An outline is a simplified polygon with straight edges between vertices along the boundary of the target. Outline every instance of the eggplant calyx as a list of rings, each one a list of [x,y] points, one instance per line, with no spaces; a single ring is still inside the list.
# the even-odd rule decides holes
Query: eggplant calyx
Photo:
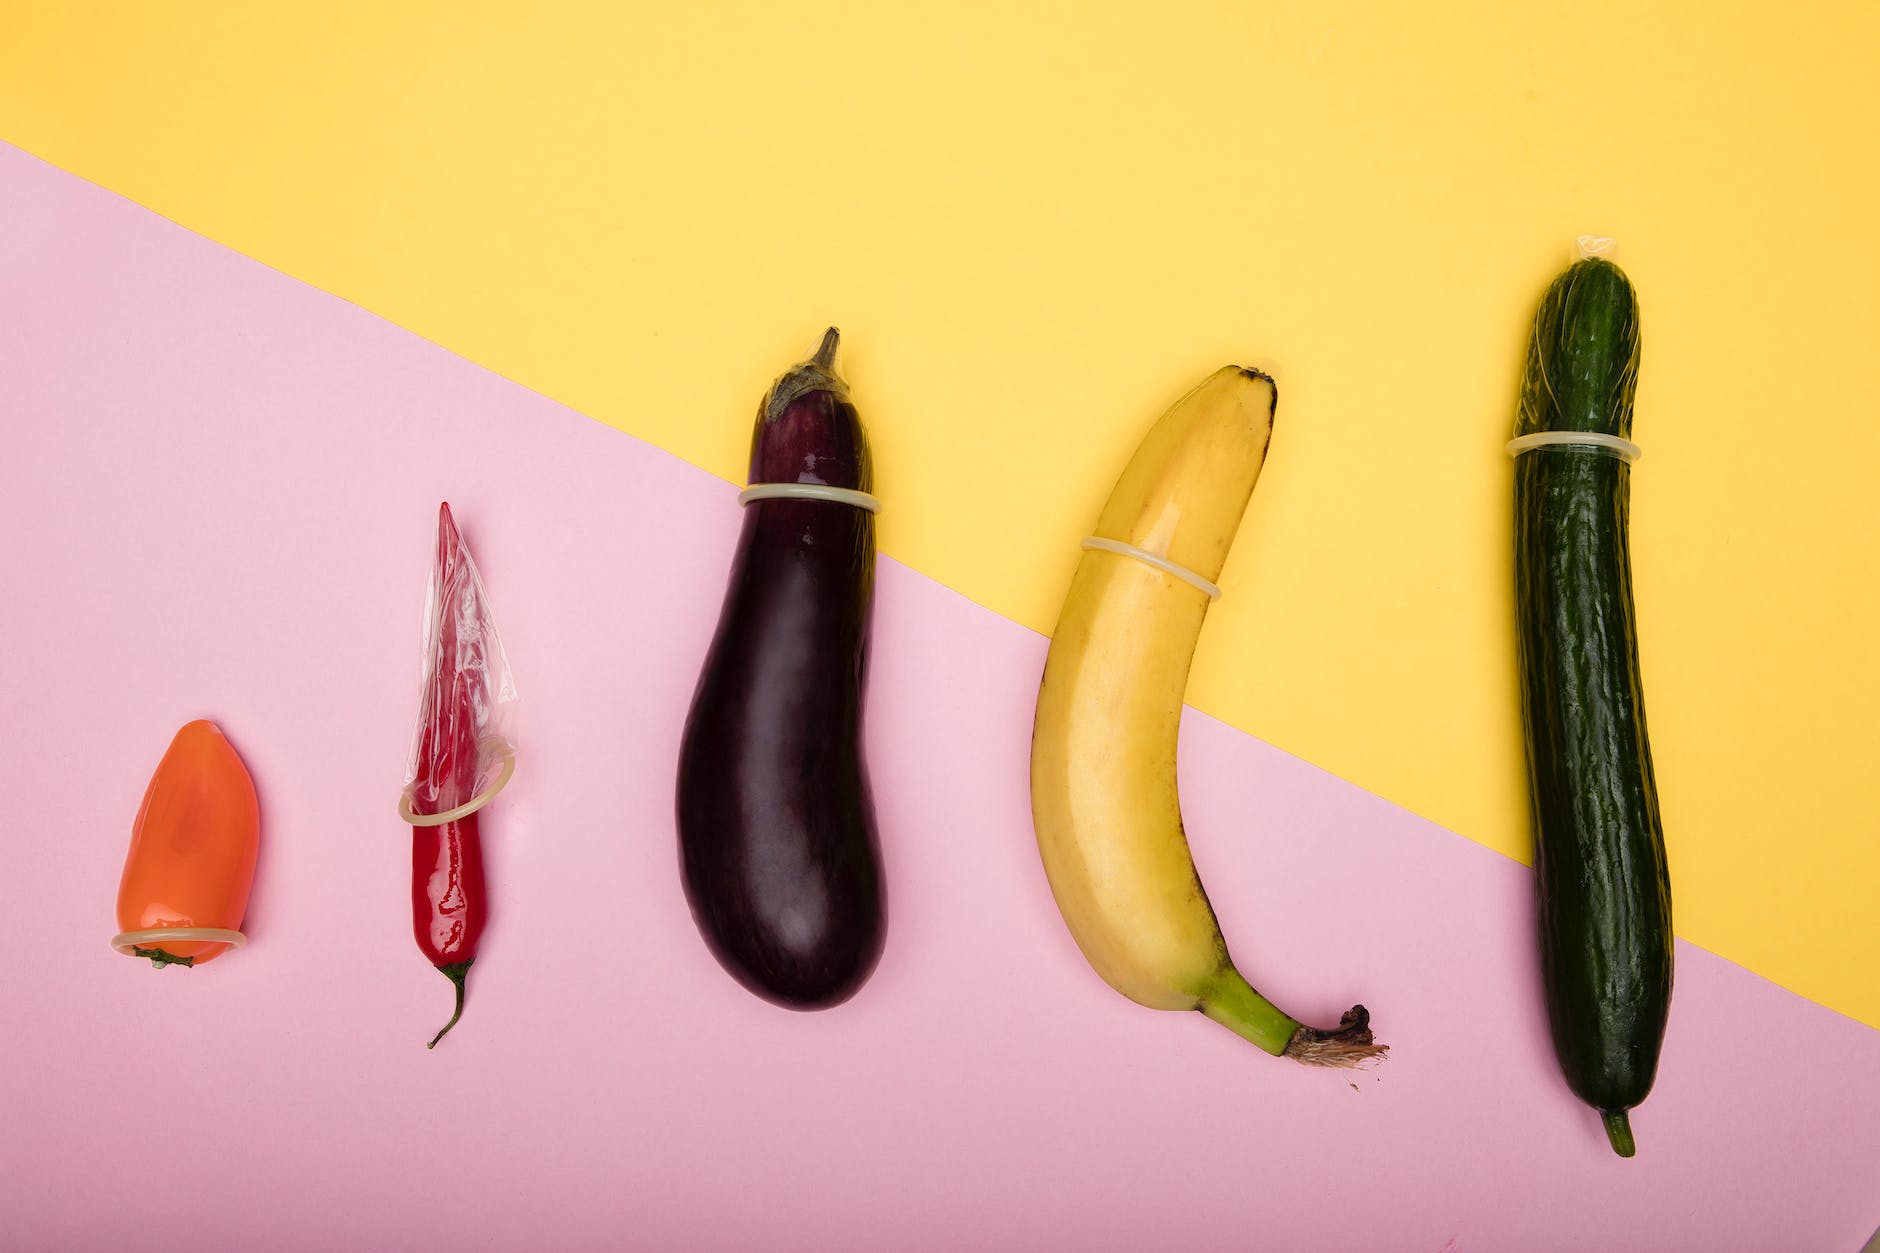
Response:
[[[779,378],[766,396],[761,411],[763,422],[773,423],[799,399],[816,392],[829,392],[841,399],[847,399],[849,392],[846,382],[836,373],[834,362],[839,339],[839,330],[831,326],[825,333],[814,355]]]

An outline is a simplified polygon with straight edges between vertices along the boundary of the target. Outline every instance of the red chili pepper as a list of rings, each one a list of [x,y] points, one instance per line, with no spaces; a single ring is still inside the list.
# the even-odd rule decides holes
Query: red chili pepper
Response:
[[[474,961],[486,916],[485,887],[476,813],[462,819],[434,826],[414,828],[412,893],[415,935],[422,953],[455,984],[456,1000],[453,1015],[427,1046],[431,1048],[459,1021],[464,1008],[466,974]]]
[[[410,794],[412,813],[429,817],[461,807],[474,797],[479,771],[478,700],[490,661],[472,615],[470,632],[460,630],[461,622],[480,608],[478,583],[469,569],[469,555],[446,504],[440,506],[434,588],[441,599]],[[448,822],[413,826],[412,896],[415,936],[420,950],[456,987],[455,1013],[427,1046],[432,1048],[459,1021],[464,1007],[466,974],[474,961],[487,914],[477,812]]]

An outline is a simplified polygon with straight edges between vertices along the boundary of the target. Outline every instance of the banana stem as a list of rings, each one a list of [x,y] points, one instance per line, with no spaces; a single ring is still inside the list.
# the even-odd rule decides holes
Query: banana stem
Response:
[[[1326,1030],[1309,1027],[1288,1016],[1260,994],[1231,967],[1221,974],[1197,1007],[1205,1014],[1273,1055],[1287,1057],[1305,1064],[1335,1068],[1351,1068],[1386,1054],[1389,1047],[1376,1043],[1369,1026],[1369,1013],[1361,1004],[1344,1013],[1338,1028]]]
[[[1363,1005],[1355,1005],[1343,1015],[1338,1029],[1324,1030],[1302,1026],[1287,1047],[1285,1055],[1306,1064],[1335,1068],[1354,1068],[1367,1061],[1384,1057],[1389,1047],[1376,1043],[1369,1026],[1369,1014]]]
[[[1229,968],[1218,977],[1216,982],[1203,996],[1198,1007],[1205,1015],[1275,1056],[1284,1056],[1296,1033],[1304,1029],[1302,1024],[1285,1014],[1253,988],[1237,971]]]

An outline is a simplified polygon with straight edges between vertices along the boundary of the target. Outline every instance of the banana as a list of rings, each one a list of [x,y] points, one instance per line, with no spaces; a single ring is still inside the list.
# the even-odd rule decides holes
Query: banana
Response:
[[[1346,1066],[1386,1052],[1373,1041],[1364,1007],[1356,1005],[1333,1031],[1306,1027],[1261,996],[1235,968],[1191,856],[1181,819],[1176,772],[1177,736],[1192,656],[1217,580],[1265,459],[1277,399],[1273,380],[1259,371],[1229,366],[1215,372],[1174,405],[1151,429],[1120,476],[1077,568],[1048,652],[1036,713],[1031,766],[1033,817],[1040,853],[1059,910],[1091,967],[1125,997],[1156,1010],[1199,1010],[1267,1051],[1311,1064]]]

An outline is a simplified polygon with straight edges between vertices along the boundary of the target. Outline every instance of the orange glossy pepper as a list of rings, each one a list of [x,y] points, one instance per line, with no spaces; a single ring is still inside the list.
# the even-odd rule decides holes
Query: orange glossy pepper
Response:
[[[178,732],[152,778],[137,816],[118,896],[117,921],[122,932],[111,941],[119,952],[151,959],[157,966],[202,964],[245,941],[239,931],[245,912],[258,854],[259,814],[254,785],[241,759],[215,724],[201,720],[188,723]],[[169,934],[178,930],[208,934]]]

